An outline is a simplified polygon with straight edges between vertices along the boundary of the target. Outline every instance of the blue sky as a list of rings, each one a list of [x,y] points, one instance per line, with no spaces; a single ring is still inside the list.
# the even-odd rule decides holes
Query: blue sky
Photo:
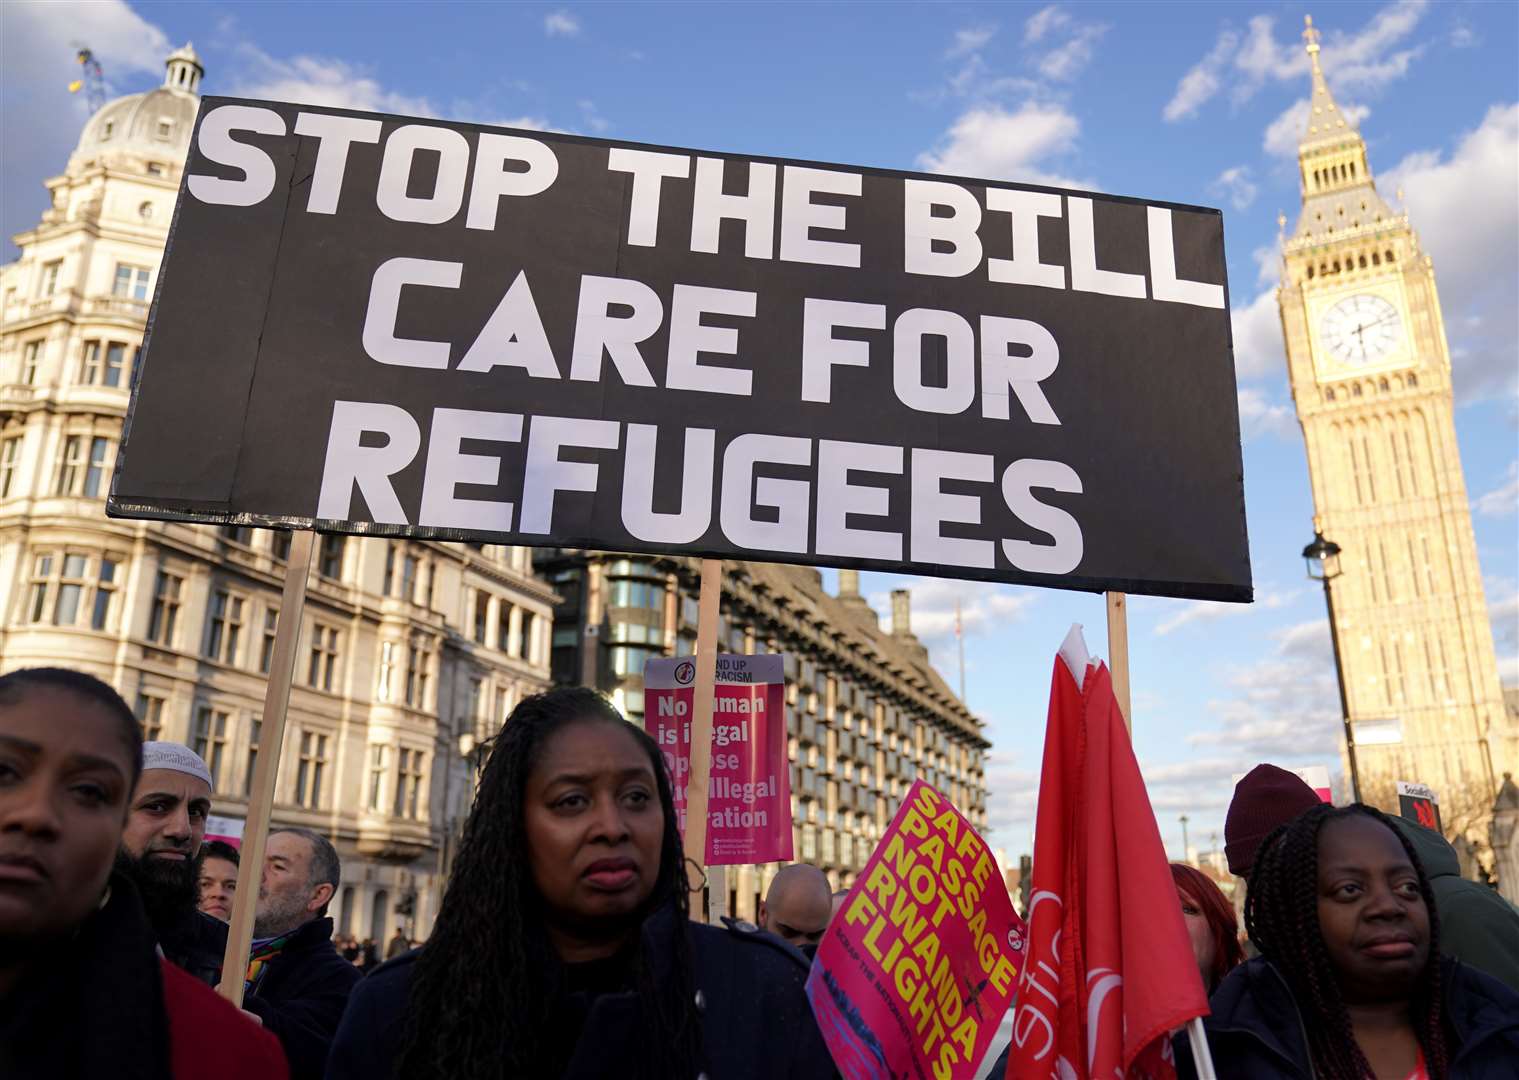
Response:
[[[1,10],[0,216],[6,236],[34,224],[47,201],[40,180],[61,170],[88,111],[66,92],[78,43],[96,50],[113,94],[155,86],[168,50],[191,39],[207,66],[206,91],[559,130],[655,143],[1059,184],[1223,208],[1239,370],[1249,528],[1258,602],[1248,607],[1135,597],[1129,617],[1136,745],[1166,841],[1180,851],[1179,815],[1187,813],[1194,845],[1221,831],[1232,776],[1261,761],[1338,766],[1337,703],[1321,592],[1305,580],[1298,552],[1311,537],[1311,507],[1302,442],[1287,393],[1273,288],[1278,210],[1293,220],[1299,201],[1294,151],[1309,80],[1300,35],[1305,10],[1324,31],[1324,65],[1339,103],[1359,118],[1381,191],[1404,189],[1406,206],[1435,262],[1456,369],[1458,431],[1503,677],[1519,681],[1519,540],[1519,332],[1519,6],[1498,3],[1390,4],[588,4],[6,4]],[[1100,596],[913,579],[915,625],[954,684],[953,609],[957,597],[965,608],[969,700],[993,738],[993,843],[1015,856],[1028,848],[1052,659],[1070,622],[1085,623],[1093,652],[1107,653]],[[864,586],[880,608],[900,579],[868,573]]]

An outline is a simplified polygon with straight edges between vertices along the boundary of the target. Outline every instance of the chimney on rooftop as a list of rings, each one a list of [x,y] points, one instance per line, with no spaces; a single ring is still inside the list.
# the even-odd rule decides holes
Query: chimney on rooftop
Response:
[[[868,619],[872,625],[879,625],[879,617],[860,593],[859,571],[851,569],[839,569],[838,574],[838,585],[837,598],[843,607],[864,619]]]
[[[896,589],[891,592],[892,618],[891,632],[894,636],[900,638],[912,638],[911,621],[910,590],[905,589]]]
[[[840,599],[859,597],[859,571],[851,569],[839,569],[838,574],[838,595]]]

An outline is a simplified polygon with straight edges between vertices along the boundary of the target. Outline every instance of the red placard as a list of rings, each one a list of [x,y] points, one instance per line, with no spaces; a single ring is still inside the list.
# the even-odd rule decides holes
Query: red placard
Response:
[[[775,654],[752,656],[721,654],[716,659],[705,865],[726,865],[789,861],[794,855],[785,717],[783,656]],[[690,729],[694,690],[693,658],[653,659],[645,665],[645,727],[662,751],[674,785],[674,800],[684,835],[687,784],[690,770]]]
[[[973,1076],[1016,990],[1024,953],[1024,924],[1014,911],[1002,877],[987,845],[943,794],[921,781],[915,782],[835,918],[818,950],[806,987],[812,1007],[835,1063],[845,1080],[888,1077],[918,1080],[965,1080]]]

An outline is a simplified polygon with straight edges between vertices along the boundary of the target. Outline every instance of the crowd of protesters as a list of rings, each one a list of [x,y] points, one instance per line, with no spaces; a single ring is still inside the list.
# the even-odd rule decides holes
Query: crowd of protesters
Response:
[[[836,1074],[803,991],[810,961],[843,897],[817,868],[797,863],[774,876],[755,925],[728,919],[719,928],[690,920],[689,863],[681,850],[671,786],[656,745],[596,691],[563,688],[523,700],[492,745],[432,935],[420,949],[399,926],[388,943],[334,936],[327,908],[342,878],[338,854],[327,837],[306,828],[275,828],[268,836],[240,1011],[217,994],[238,875],[238,848],[204,836],[214,792],[205,762],[183,745],[143,742],[134,716],[116,692],[93,677],[62,669],[31,669],[0,676],[0,1077],[351,1080],[529,1077],[828,1077]],[[1209,877],[1189,865],[1172,865],[1177,898],[1212,1012],[1204,1024],[1218,1077],[1323,1080],[1494,1080],[1519,1076],[1519,912],[1485,887],[1461,878],[1455,852],[1439,834],[1360,804],[1332,808],[1292,773],[1263,764],[1239,782],[1225,827],[1229,868],[1246,881],[1243,939],[1233,906]],[[1188,1038],[1176,1036],[1178,1075],[1197,1076]]]

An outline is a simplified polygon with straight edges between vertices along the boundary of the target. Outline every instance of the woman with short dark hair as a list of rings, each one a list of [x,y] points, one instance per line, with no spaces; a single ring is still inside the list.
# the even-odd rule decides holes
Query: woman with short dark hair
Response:
[[[386,964],[356,987],[329,1058],[329,1080],[495,1080],[507,1076],[548,1080],[613,1075],[668,1080],[830,1076],[834,1073],[803,990],[808,968],[797,951],[770,936],[690,922],[687,875],[669,777],[656,744],[594,690],[566,688],[527,698],[512,712],[490,753],[433,932],[426,946]]]

